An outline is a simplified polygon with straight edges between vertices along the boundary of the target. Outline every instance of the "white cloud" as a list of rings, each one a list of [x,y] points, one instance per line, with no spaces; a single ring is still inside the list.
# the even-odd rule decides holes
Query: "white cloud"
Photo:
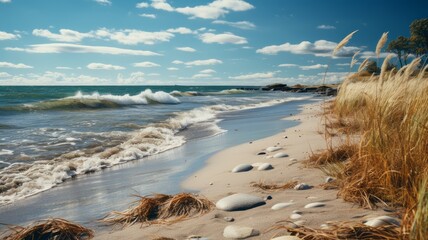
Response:
[[[149,7],[149,4],[146,2],[140,2],[142,3],[137,3],[136,6],[136,8],[145,8]]]
[[[252,5],[242,0],[216,0],[206,5],[200,5],[192,7],[186,6],[188,7],[175,8],[170,5],[166,0],[152,0],[151,6],[156,9],[164,10],[170,12],[175,11],[191,17],[192,18],[212,19],[216,19],[223,16],[231,11],[245,11],[254,8]]]
[[[258,73],[242,75],[232,77],[228,77],[231,79],[242,80],[259,79],[273,78],[275,76],[275,72],[267,72],[265,73]]]
[[[12,1],[10,0],[0,0],[0,3],[10,3]]]
[[[109,64],[97,63],[91,63],[87,65],[88,70],[89,69],[96,70],[124,70],[125,68],[121,66],[113,65]]]
[[[202,70],[198,73],[206,74],[209,74],[216,73],[216,71],[212,69],[204,69],[206,70]]]
[[[336,28],[335,26],[327,25],[321,25],[317,26],[318,29],[327,30],[337,29]]]
[[[239,36],[233,35],[235,34],[228,32],[226,32],[221,34],[205,33],[200,35],[199,38],[205,43],[216,43],[223,44],[227,43],[238,44],[246,44],[247,42],[248,41],[244,38]]]
[[[103,46],[92,46],[72,44],[62,43],[53,43],[49,44],[39,44],[31,45],[26,48],[14,48],[8,47],[4,50],[12,51],[16,51],[32,53],[97,53],[101,54],[122,55],[152,56],[160,56],[160,54],[150,51],[137,50],[120,48],[111,47]]]
[[[244,21],[232,22],[221,20],[216,20],[211,23],[215,24],[219,24],[231,26],[233,27],[247,30],[256,28],[255,24],[251,23],[252,22]]]
[[[296,64],[281,64],[277,66],[281,67],[298,67],[298,65]]]
[[[136,67],[144,67],[148,68],[153,67],[158,67],[161,65],[151,62],[146,61],[144,62],[134,63],[133,65]]]
[[[177,47],[176,49],[180,51],[189,52],[196,52],[196,50],[190,47]]]
[[[258,53],[270,55],[274,55],[280,52],[287,52],[295,54],[311,54],[316,56],[325,57],[331,57],[334,49],[337,45],[337,43],[324,40],[319,40],[312,43],[308,41],[304,41],[298,44],[285,43],[281,45],[275,45],[267,46],[256,51]],[[360,50],[360,48],[351,46],[349,47],[345,46],[335,55],[338,57],[352,57],[355,52]]]
[[[350,66],[350,63],[338,63],[335,65],[340,66]]]
[[[160,76],[160,74],[158,73],[150,73],[146,75],[150,76]]]
[[[96,2],[102,5],[112,5],[111,1],[109,0],[93,0]]]
[[[216,59],[208,59],[206,60],[197,60],[183,63],[186,65],[189,66],[201,66],[212,65],[224,63],[220,60]]]
[[[191,77],[192,79],[201,78],[205,78],[212,77],[212,75],[210,74],[198,73],[200,74],[196,74]]]
[[[48,30],[44,29],[34,29],[32,33],[35,36],[43,37],[48,38],[48,39],[53,41],[68,42],[80,42],[82,39],[87,38],[93,37],[94,36],[90,33],[80,33],[80,32],[68,29],[60,29],[58,34],[53,33]]]
[[[118,74],[117,79],[117,83],[123,85],[129,85],[140,84],[144,82],[145,81],[144,76],[146,75],[142,72],[132,72],[128,78],[125,78],[122,74]]]
[[[190,34],[194,33],[191,29],[184,27],[181,27],[177,28],[174,29],[172,28],[165,30],[168,32],[173,33],[186,34]]]
[[[371,51],[364,51],[359,54],[359,57],[363,59],[368,58],[377,58],[377,56],[375,52]],[[382,52],[381,52],[379,56],[379,58],[384,58],[390,54],[392,53]],[[395,54],[394,54],[395,56],[397,55]]]
[[[303,66],[299,66],[300,69],[304,70],[308,70],[321,69],[329,67],[327,66],[329,65],[321,64],[314,64],[316,65]]]
[[[0,40],[15,40],[21,37],[20,36],[19,34],[14,34],[1,31],[0,32]]]
[[[180,69],[173,67],[169,67],[171,68],[167,68],[167,70],[172,71],[176,71]]]
[[[32,66],[24,65],[26,64],[20,63],[16,64],[7,62],[0,62],[0,68],[13,68],[22,69],[33,68]]]
[[[130,45],[135,45],[141,43],[145,44],[150,45],[154,44],[158,42],[167,42],[174,37],[174,34],[167,32],[149,32],[132,29],[116,30],[118,31],[104,28],[95,31],[96,36],[104,38],[108,38],[123,44]]]
[[[139,14],[139,16],[147,18],[156,19],[156,15],[154,14]]]
[[[69,67],[57,66],[56,69],[61,70],[71,70],[74,68]]]
[[[11,75],[6,72],[0,72],[0,78],[4,78],[11,77],[13,76]]]
[[[174,64],[183,64],[184,62],[179,60],[175,60],[171,62]]]

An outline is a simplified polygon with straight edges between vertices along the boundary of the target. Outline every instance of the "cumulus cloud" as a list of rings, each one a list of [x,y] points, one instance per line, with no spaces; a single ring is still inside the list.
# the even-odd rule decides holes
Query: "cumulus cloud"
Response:
[[[112,2],[109,0],[93,0],[99,4],[104,5],[112,5]]]
[[[189,47],[177,47],[176,49],[180,51],[189,52],[195,52],[197,51],[193,48]]]
[[[263,73],[257,73],[242,75],[235,76],[231,77],[232,76],[228,77],[231,79],[242,80],[259,79],[263,79],[272,78],[275,76],[275,72],[267,72]]]
[[[192,79],[203,78],[208,78],[213,76],[211,74],[199,73],[200,74],[196,74],[191,77]]]
[[[0,3],[10,3],[12,1],[10,0],[0,0]]]
[[[233,27],[242,29],[247,30],[253,29],[256,28],[255,24],[251,23],[252,22],[244,21],[232,22],[221,20],[216,20],[211,23],[215,24],[219,24],[226,25]]]
[[[9,74],[10,73],[4,72],[0,72],[0,78],[5,78],[13,76]]]
[[[180,69],[173,67],[169,67],[171,68],[167,68],[167,70],[172,71],[176,71]]]
[[[300,65],[294,64],[281,64],[277,66],[281,67],[297,67]]]
[[[145,74],[142,72],[132,72],[127,78],[122,75],[123,74],[118,74],[117,79],[117,83],[123,85],[129,85],[140,84],[144,82],[145,80]]]
[[[177,28],[174,29],[172,28],[165,30],[168,32],[173,33],[186,34],[190,34],[194,33],[191,29],[184,27],[181,27]]]
[[[205,60],[197,60],[183,63],[187,66],[202,66],[213,65],[220,64],[224,63],[220,60],[216,59],[209,59]]]
[[[154,14],[139,14],[139,16],[147,18],[156,19],[156,15]]]
[[[104,79],[92,76],[82,75],[77,76],[71,75],[67,75],[63,73],[48,71],[42,74],[34,74],[34,73],[23,75],[23,74],[12,76],[9,78],[7,82],[0,82],[0,84],[11,85],[71,85],[105,85],[108,81]]]
[[[113,65],[109,64],[97,63],[91,63],[87,65],[87,68],[93,70],[124,70],[125,68],[121,66]]]
[[[321,64],[314,64],[316,65],[303,66],[299,66],[300,69],[305,70],[311,70],[318,69],[327,68],[328,66],[329,65]]]
[[[205,33],[200,35],[199,38],[205,43],[214,43],[223,44],[227,43],[238,44],[246,44],[247,42],[246,38],[234,35],[235,34],[228,32],[226,32],[221,34]]]
[[[350,63],[338,63],[335,65],[340,66],[350,66]]]
[[[56,69],[61,70],[71,70],[74,68],[69,67],[57,66]]]
[[[154,67],[158,67],[161,65],[151,62],[146,61],[144,62],[134,63],[133,65],[136,67],[147,67],[145,68]]]
[[[34,29],[32,32],[33,35],[36,36],[47,38],[50,40],[54,41],[67,42],[80,42],[82,39],[87,38],[93,37],[94,36],[90,33],[80,33],[80,32],[68,29],[61,29],[59,30],[59,34],[53,33],[46,29]]]
[[[317,29],[328,30],[336,29],[336,27],[335,26],[327,25],[321,25],[317,26]]]
[[[5,62],[0,62],[0,68],[13,68],[22,69],[33,68],[33,66],[26,65],[22,63],[14,64],[15,63]]]
[[[137,3],[136,6],[136,8],[145,8],[149,7],[149,4],[146,2],[140,2],[142,3]]]
[[[360,52],[359,57],[363,59],[368,58],[377,58],[377,56],[375,52],[371,51],[362,51],[364,52]],[[387,56],[392,53],[382,52],[381,52],[379,56],[379,58],[383,58],[387,57]],[[394,54],[395,56],[397,55],[395,54]]]
[[[115,30],[103,28],[95,32],[96,36],[103,38],[107,38],[118,42],[123,44],[130,45],[135,45],[141,43],[149,45],[152,45],[158,42],[167,42],[174,37],[174,34],[167,32],[149,32],[138,30],[133,29]]]
[[[281,45],[273,45],[264,47],[255,51],[258,53],[270,55],[275,55],[281,52],[287,52],[295,54],[311,54],[316,56],[325,57],[331,57],[334,49],[337,45],[337,43],[324,40],[319,40],[312,43],[308,41],[303,41],[298,44],[285,43]],[[350,47],[344,46],[336,55],[336,57],[352,57],[355,52],[361,49],[357,47],[349,46]]]
[[[254,8],[254,6],[242,0],[216,0],[206,5],[200,5],[192,7],[186,6],[187,7],[176,8],[172,7],[166,0],[152,0],[151,6],[156,9],[172,12],[174,11],[182,14],[190,16],[190,18],[215,19],[219,18],[219,17],[223,16],[231,11],[246,11]]]
[[[14,34],[1,31],[0,32],[0,40],[15,40],[20,38],[20,35],[18,34]]]
[[[120,48],[103,46],[92,46],[72,44],[62,43],[53,43],[49,44],[39,44],[31,45],[26,48],[16,48],[8,47],[4,49],[10,51],[15,51],[33,53],[97,53],[101,54],[122,55],[152,56],[160,56],[160,54],[150,51],[137,50]]]
[[[179,60],[175,60],[171,62],[174,64],[183,64],[184,62]]]
[[[207,74],[211,74],[217,72],[215,70],[211,69],[206,69],[202,70],[198,73]]]

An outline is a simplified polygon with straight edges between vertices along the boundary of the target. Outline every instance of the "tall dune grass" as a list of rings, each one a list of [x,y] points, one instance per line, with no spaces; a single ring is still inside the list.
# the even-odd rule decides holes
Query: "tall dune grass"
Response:
[[[357,119],[360,125],[361,140],[359,144],[357,153],[345,164],[341,188],[339,193],[345,200],[355,202],[365,207],[373,207],[375,203],[383,202],[391,205],[403,207],[407,212],[404,217],[403,231],[408,232],[412,229],[415,234],[420,230],[413,230],[419,228],[426,228],[427,221],[427,187],[426,180],[428,176],[428,78],[424,76],[426,68],[416,71],[421,59],[417,58],[408,65],[397,71],[386,72],[387,67],[382,67],[380,75],[364,79],[360,78],[348,78],[341,84],[339,92],[334,104],[334,113],[341,118],[350,118]],[[386,66],[391,57],[387,57],[383,65]],[[425,205],[419,202],[424,201]]]

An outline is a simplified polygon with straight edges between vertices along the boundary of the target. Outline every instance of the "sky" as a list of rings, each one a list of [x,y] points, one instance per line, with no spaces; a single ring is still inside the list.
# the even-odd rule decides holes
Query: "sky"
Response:
[[[377,42],[384,32],[388,32],[388,42],[401,35],[409,37],[409,26],[414,19],[427,18],[428,1],[424,0],[362,0],[358,1],[336,0],[0,0],[0,85],[244,85],[259,86],[273,83],[298,84],[318,84],[324,81],[328,83],[341,81],[346,74],[359,68],[357,63],[351,70],[349,64],[353,55],[359,51],[355,58],[361,63],[366,57],[375,57],[374,53]],[[332,58],[332,51],[343,38],[358,29],[346,46]],[[327,67],[326,80],[322,80]],[[385,57],[387,53],[382,53],[380,57]]]

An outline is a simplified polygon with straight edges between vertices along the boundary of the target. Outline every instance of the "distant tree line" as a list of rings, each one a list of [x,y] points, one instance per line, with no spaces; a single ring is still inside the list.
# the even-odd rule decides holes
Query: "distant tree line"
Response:
[[[400,67],[407,64],[408,57],[412,54],[417,57],[422,56],[427,57],[428,51],[428,17],[423,19],[418,19],[412,22],[410,26],[410,37],[400,36],[396,39],[391,41],[387,47],[387,51],[397,54],[398,60],[399,58]]]

